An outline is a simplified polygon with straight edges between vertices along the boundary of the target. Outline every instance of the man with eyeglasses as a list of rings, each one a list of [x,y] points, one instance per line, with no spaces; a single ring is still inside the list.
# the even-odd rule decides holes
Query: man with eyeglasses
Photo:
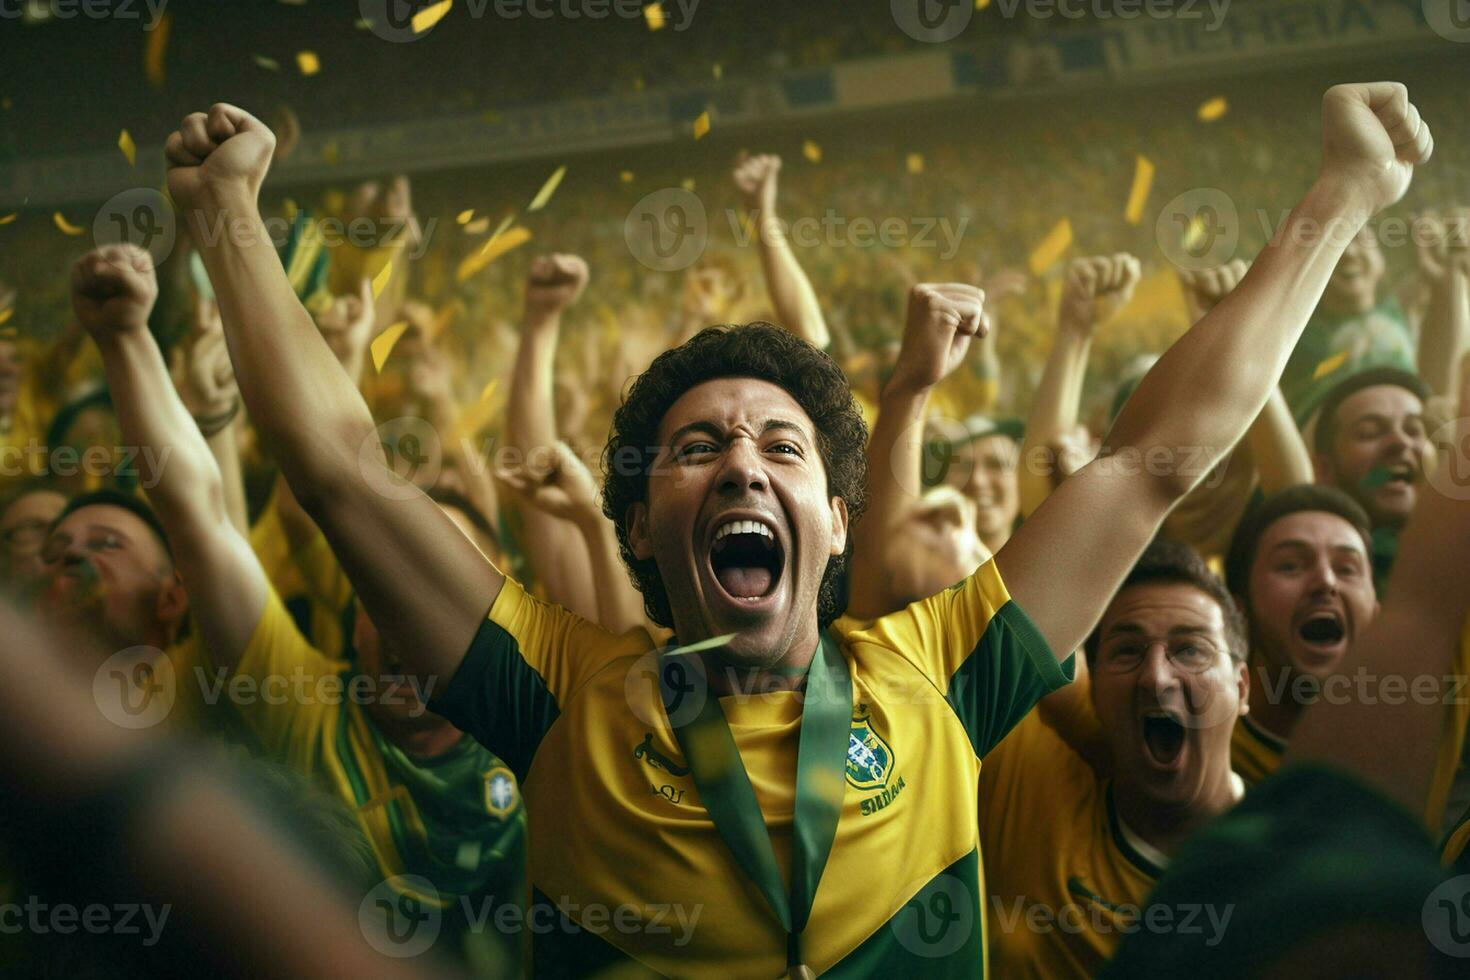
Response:
[[[14,596],[27,600],[34,594],[45,575],[40,553],[49,528],[66,504],[66,497],[48,483],[41,481],[29,481],[10,493],[0,505],[0,584]]]
[[[1152,544],[1129,574],[1085,644],[1091,697],[1112,762],[1109,775],[1098,774],[1033,712],[983,760],[980,785],[980,826],[987,890],[987,940],[993,976],[1091,977],[1108,960],[1124,934],[1140,929],[1170,928],[1219,933],[1228,926],[1228,908],[1175,909],[1151,907],[1146,900],[1179,841],[1241,799],[1244,783],[1231,771],[1231,731],[1247,709],[1246,636],[1243,618],[1225,588],[1191,548],[1162,539]],[[1016,846],[1017,841],[1044,842],[1044,846]]]

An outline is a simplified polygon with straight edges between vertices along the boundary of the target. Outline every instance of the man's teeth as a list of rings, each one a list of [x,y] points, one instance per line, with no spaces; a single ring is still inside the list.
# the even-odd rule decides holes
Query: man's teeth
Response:
[[[718,541],[732,534],[758,534],[774,540],[773,532],[761,522],[747,520],[728,522],[717,529],[714,540]]]

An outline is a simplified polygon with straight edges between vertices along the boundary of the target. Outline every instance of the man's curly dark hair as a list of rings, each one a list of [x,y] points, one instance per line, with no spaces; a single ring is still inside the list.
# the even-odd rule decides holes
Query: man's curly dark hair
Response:
[[[614,523],[622,557],[642,595],[648,616],[658,624],[672,628],[673,618],[668,596],[654,561],[635,558],[629,543],[627,517],[631,504],[646,502],[649,476],[656,458],[659,425],[669,408],[686,392],[700,383],[725,377],[746,377],[776,384],[792,396],[815,424],[817,447],[827,474],[829,494],[844,499],[851,527],[866,507],[867,472],[865,450],[868,432],[845,375],[829,355],[768,321],[707,327],[685,343],[660,355],[632,384],[614,417],[603,457],[603,513]],[[841,581],[852,549],[851,535],[845,550],[827,563],[818,598],[819,625],[824,629],[842,613],[845,602]]]

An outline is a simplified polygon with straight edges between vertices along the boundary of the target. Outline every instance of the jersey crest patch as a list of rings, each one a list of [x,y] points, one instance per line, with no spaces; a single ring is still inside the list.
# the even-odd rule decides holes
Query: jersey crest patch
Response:
[[[495,767],[484,774],[484,797],[486,809],[490,814],[503,819],[515,809],[518,799],[518,792],[515,779],[510,770],[504,767]]]
[[[849,739],[846,770],[846,777],[849,784],[860,790],[874,790],[883,788],[887,783],[894,761],[891,748],[873,726],[868,710],[865,705],[860,705],[858,713],[852,718]]]

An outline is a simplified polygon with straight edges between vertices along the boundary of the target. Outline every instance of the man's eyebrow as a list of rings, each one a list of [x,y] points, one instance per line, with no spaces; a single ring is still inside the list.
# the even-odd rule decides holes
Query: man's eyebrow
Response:
[[[668,441],[670,445],[678,442],[682,437],[694,433],[701,433],[714,438],[720,438],[722,434],[720,430],[713,422],[702,420],[684,425],[671,434]]]
[[[804,427],[794,421],[773,418],[765,421],[760,434],[764,435],[773,431],[793,431],[799,434],[807,441],[811,441],[811,437]]]

